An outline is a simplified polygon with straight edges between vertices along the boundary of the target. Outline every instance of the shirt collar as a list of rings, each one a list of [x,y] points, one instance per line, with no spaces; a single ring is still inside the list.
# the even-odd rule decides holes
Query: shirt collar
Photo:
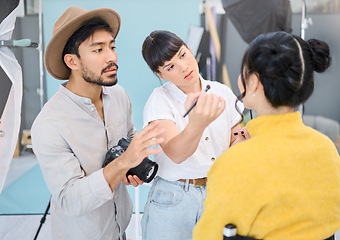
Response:
[[[64,94],[70,98],[74,101],[78,103],[82,103],[87,105],[92,104],[92,100],[89,98],[80,96],[74,93],[68,89],[66,87],[67,82],[65,82],[60,85],[60,91]],[[106,87],[102,87],[102,94],[104,95],[108,95],[108,89],[107,91]]]

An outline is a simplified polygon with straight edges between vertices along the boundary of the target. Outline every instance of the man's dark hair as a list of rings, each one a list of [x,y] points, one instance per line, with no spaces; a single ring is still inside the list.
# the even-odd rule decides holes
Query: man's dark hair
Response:
[[[94,18],[84,23],[68,40],[63,51],[63,57],[67,54],[75,54],[79,59],[80,57],[79,52],[78,50],[80,45],[89,37],[94,34],[95,31],[100,30],[105,30],[111,33],[114,33],[109,25],[104,19],[100,18]]]

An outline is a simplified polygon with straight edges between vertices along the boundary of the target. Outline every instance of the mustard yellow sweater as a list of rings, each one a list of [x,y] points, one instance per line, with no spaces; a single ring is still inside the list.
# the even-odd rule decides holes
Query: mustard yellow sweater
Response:
[[[194,229],[193,240],[214,240],[223,239],[223,229],[226,224],[231,223],[236,224],[239,235],[254,237],[259,239],[292,240],[298,239],[305,240],[319,240],[327,238],[334,234],[340,227],[340,157],[333,143],[324,135],[304,125],[299,112],[285,114],[265,116],[260,116],[252,120],[247,124],[247,128],[252,138],[236,145],[229,149],[217,159],[208,174],[207,197],[204,204],[204,213]]]

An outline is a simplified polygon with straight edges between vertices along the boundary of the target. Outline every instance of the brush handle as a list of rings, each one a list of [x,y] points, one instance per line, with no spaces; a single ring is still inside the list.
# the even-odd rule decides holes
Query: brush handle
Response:
[[[190,112],[196,105],[198,100],[198,97],[193,104],[187,111],[184,115],[183,118],[187,116]],[[210,85],[207,85],[204,91],[206,92],[210,89]]]

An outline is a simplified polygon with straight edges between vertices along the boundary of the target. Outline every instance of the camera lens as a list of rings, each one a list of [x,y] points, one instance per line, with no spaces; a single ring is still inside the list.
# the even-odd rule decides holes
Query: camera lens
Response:
[[[149,160],[148,164],[145,170],[146,175],[145,178],[145,182],[148,183],[152,181],[156,174],[158,169],[158,167],[157,163],[154,162]]]
[[[148,173],[146,178],[149,179],[152,175],[154,171],[154,167],[151,167],[151,168]]]
[[[147,158],[145,158],[137,167],[133,168],[130,169],[127,173],[127,175],[136,175],[143,181],[147,183],[151,182],[155,176],[157,172],[158,168],[158,164],[157,163],[152,161]]]
[[[151,182],[156,175],[158,168],[158,163],[154,162],[147,158],[144,158],[142,162],[137,166],[133,168],[132,168],[127,172],[126,176],[131,175],[136,175],[143,181],[147,183]],[[107,153],[104,162],[102,166],[104,167],[108,164],[113,160],[123,154],[124,152],[128,147],[131,141],[131,139],[126,137],[119,140],[118,145],[115,146],[110,149]]]

